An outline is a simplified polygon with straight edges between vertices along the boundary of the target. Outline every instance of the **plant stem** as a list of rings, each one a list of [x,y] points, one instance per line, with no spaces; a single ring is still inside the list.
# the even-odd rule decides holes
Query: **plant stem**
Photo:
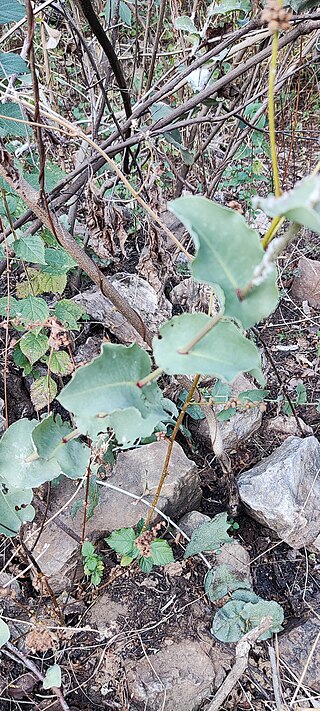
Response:
[[[182,355],[187,355],[198,342],[204,338],[221,319],[222,317],[222,313],[218,313],[215,317],[202,328],[185,347],[178,349],[178,353]]]
[[[268,111],[269,115],[270,150],[271,150],[272,167],[274,187],[276,197],[279,197],[281,193],[280,188],[278,165],[276,147],[275,122],[275,116],[274,95],[276,70],[279,40],[279,34],[277,30],[273,35],[271,60],[270,64],[269,77]]]
[[[137,386],[140,388],[144,387],[147,384],[157,379],[163,372],[163,368],[158,367],[157,369],[156,369],[144,378],[140,380],[137,382]]]
[[[263,248],[266,249],[269,244],[272,240],[282,225],[285,219],[284,217],[276,216],[278,217],[274,217],[269,228],[266,233],[261,242]]]
[[[175,440],[181,424],[188,407],[192,399],[200,378],[200,374],[197,374],[194,378],[193,382],[184,404],[177,420],[175,426],[171,435],[162,472],[155,496],[152,502],[149,513],[142,530],[143,533],[148,527],[151,521],[160,496],[163,485],[167,475],[168,475],[168,468]]]

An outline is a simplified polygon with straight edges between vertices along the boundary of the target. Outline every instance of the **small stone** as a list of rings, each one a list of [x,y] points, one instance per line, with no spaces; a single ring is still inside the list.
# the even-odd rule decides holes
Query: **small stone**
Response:
[[[210,521],[210,517],[198,511],[193,510],[187,513],[179,520],[178,525],[189,538],[191,538],[193,532],[203,524]]]
[[[143,658],[136,662],[126,662],[125,666],[130,695],[133,701],[138,704],[138,708],[148,708],[148,711],[158,711],[163,708],[167,711],[196,711],[199,707],[210,695],[217,685],[217,677],[218,671],[215,664],[210,657],[204,650],[200,643],[189,639],[179,642],[175,642],[168,646],[168,639],[165,647],[155,654],[148,655],[148,659]],[[223,666],[223,651],[220,661],[220,672]]]
[[[320,677],[319,673],[320,665],[320,644],[316,645],[312,656],[308,659],[313,645],[320,631],[320,622],[319,618],[314,617],[288,632],[280,636],[278,641],[279,647],[280,663],[284,662],[286,666],[286,675],[288,675],[288,669],[295,675],[292,679],[293,683],[296,684],[296,680],[301,678],[306,665],[307,670],[303,680],[304,687],[309,687],[316,692],[320,692]]]
[[[291,296],[299,301],[307,301],[312,306],[318,308],[320,305],[320,261],[309,259],[304,256],[299,259],[298,266],[298,274],[295,278],[291,290]]]
[[[250,470],[240,475],[238,483],[240,497],[249,513],[254,518],[277,533],[278,537],[292,547],[296,549],[313,544],[320,531],[320,444],[314,436],[303,439],[296,437],[290,437],[268,457]]]
[[[265,431],[278,433],[281,435],[285,435],[287,436],[292,435],[301,436],[301,433],[306,434],[312,435],[313,431],[311,427],[304,422],[301,418],[297,416],[297,420],[293,415],[289,416],[283,415],[279,415],[267,421],[265,425]],[[299,421],[300,426],[301,427],[297,426]]]
[[[229,453],[237,449],[240,444],[250,438],[260,427],[262,420],[262,414],[258,405],[245,411],[238,411],[228,420],[219,422],[219,426],[221,433],[225,452]],[[202,419],[195,423],[191,421],[189,426],[191,431],[198,440],[202,441],[207,448],[212,450],[212,444],[208,424],[206,419]],[[239,394],[248,390],[255,390],[256,386],[247,378],[243,375],[239,375],[235,380],[232,386],[231,393],[231,398],[236,398]],[[223,406],[214,408],[217,413],[223,409]]]
[[[96,336],[90,336],[83,345],[79,347],[74,358],[74,359],[77,364],[82,363],[88,363],[101,354],[102,337]]]
[[[86,536],[94,542],[104,537],[107,533],[119,528],[135,526],[141,518],[146,518],[148,507],[138,499],[145,498],[151,505],[160,478],[168,446],[167,442],[161,440],[136,449],[120,452],[109,483],[123,489],[123,493],[99,485],[100,497],[93,515],[86,523]],[[52,522],[43,531],[33,553],[41,562],[41,570],[47,577],[53,591],[57,594],[69,589],[72,582],[74,569],[81,560],[80,546],[75,539],[59,527],[58,523]],[[199,504],[202,496],[199,476],[196,464],[187,457],[178,443],[174,443],[168,472],[157,507],[175,520],[185,513],[188,509]],[[50,503],[51,513],[59,512],[59,519],[63,524],[80,538],[83,524],[83,508],[77,511],[76,516],[71,515],[71,505],[65,509],[62,508],[74,494],[76,483],[65,477],[57,487],[53,489]],[[83,490],[74,500],[85,499]],[[130,498],[125,492],[136,494],[137,499]],[[77,572],[81,575],[82,569],[80,564]]]
[[[116,602],[111,599],[110,593],[107,592],[102,594],[92,606],[86,616],[86,622],[95,627],[104,634],[107,639],[125,629],[127,625],[128,607],[124,602]]]

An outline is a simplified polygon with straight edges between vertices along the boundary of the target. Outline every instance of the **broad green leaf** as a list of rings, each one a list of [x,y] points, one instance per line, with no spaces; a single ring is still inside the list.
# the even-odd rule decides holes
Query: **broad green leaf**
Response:
[[[278,199],[271,194],[266,198],[254,198],[254,205],[262,209],[269,217],[283,216],[294,222],[307,227],[315,232],[320,233],[320,175],[315,175],[304,179],[300,182],[291,190],[282,194]]]
[[[120,0],[119,8],[119,12],[120,18],[128,27],[132,27],[132,13],[129,6],[127,4],[124,0]]]
[[[134,547],[134,543],[136,538],[135,532],[133,528],[124,528],[117,530],[113,531],[111,535],[105,539],[109,546],[111,548],[117,553],[121,555],[132,555]]]
[[[47,336],[42,332],[38,333],[34,330],[30,331],[23,336],[20,341],[20,348],[22,352],[28,359],[32,365],[42,357],[46,352],[49,346],[49,340]]]
[[[0,52],[0,78],[7,78],[14,74],[21,74],[28,73],[29,69],[23,58],[19,55],[14,53],[8,52]]]
[[[250,584],[248,580],[243,577],[239,572],[232,570],[232,568],[226,564],[222,564],[213,570],[209,570],[205,577],[204,585],[206,594],[211,601],[218,600],[225,596],[229,593],[241,588],[250,589]]]
[[[252,372],[260,381],[262,380],[260,355],[254,343],[243,336],[239,328],[229,321],[222,320],[213,328],[186,354],[179,353],[179,349],[184,349],[193,338],[211,321],[210,317],[202,313],[192,313],[174,317],[162,325],[159,336],[154,338],[153,342],[154,356],[158,366],[164,369],[167,373],[172,375],[181,373],[188,375],[199,373],[203,375],[211,375],[231,383],[241,372]]]
[[[122,567],[126,567],[130,565],[133,561],[134,559],[132,556],[128,555],[123,555],[121,559],[120,564]]]
[[[270,391],[268,390],[255,388],[255,389],[245,391],[241,392],[237,395],[238,400],[242,402],[244,402],[248,401],[253,403],[256,402],[262,402],[269,395]]]
[[[14,242],[14,249],[16,256],[26,261],[36,264],[45,264],[45,249],[43,241],[38,235],[29,235],[27,236],[22,236]]]
[[[278,291],[276,285],[276,268],[273,269],[265,281],[259,286],[253,288],[245,299],[239,300],[238,294],[252,279],[255,267],[261,262],[264,254],[258,233],[247,225],[241,214],[205,198],[195,196],[180,198],[168,204],[169,209],[181,220],[192,236],[197,252],[191,266],[192,274],[197,281],[212,285],[219,284],[225,295],[225,315],[240,321],[245,329],[267,317],[276,307],[278,302]]]
[[[44,323],[47,319],[49,315],[49,308],[45,300],[31,295],[16,302],[16,312],[19,317],[25,324],[29,324]]]
[[[85,541],[82,546],[81,552],[83,557],[87,557],[92,555],[93,553],[94,555],[94,548],[93,544],[89,541]]]
[[[77,264],[69,254],[65,250],[61,248],[57,249],[51,248],[45,248],[44,252],[45,256],[45,262],[43,262],[46,266],[43,267],[42,272],[48,274],[52,276],[64,274],[70,269],[76,266]]]
[[[174,558],[172,550],[169,544],[166,540],[156,539],[150,544],[152,562],[156,565],[166,565],[172,562],[174,562]]]
[[[33,497],[33,492],[31,488],[12,488],[6,480],[0,476],[0,533],[8,537],[14,537],[19,530],[22,523],[33,520],[35,514],[35,510],[30,504]],[[0,443],[0,451],[1,449],[1,441]]]
[[[140,556],[138,560],[139,565],[141,569],[145,574],[149,574],[151,571],[153,567],[153,561],[152,557],[150,557]]]
[[[62,299],[55,304],[54,308],[54,312],[61,324],[72,330],[79,330],[78,320],[87,315],[84,308],[75,302],[71,300],[66,299]]]
[[[26,137],[28,128],[24,123],[21,123],[14,119],[22,120],[23,118],[19,105],[12,103],[6,103],[0,105],[0,115],[5,118],[0,118],[0,137],[12,136],[17,137]],[[1,7],[0,9],[0,17],[1,15]]]
[[[261,598],[257,595],[251,590],[245,589],[238,589],[234,591],[233,591],[231,595],[231,598],[235,600],[239,600],[244,602],[248,602],[255,603],[259,602]]]
[[[59,402],[68,410],[75,414],[87,417],[95,417],[100,414],[110,414],[116,410],[120,410],[130,407],[136,407],[144,418],[149,414],[145,402],[143,391],[136,383],[150,372],[151,361],[148,355],[135,344],[127,347],[121,345],[108,343],[103,345],[101,355],[88,364],[78,369],[71,380],[61,392],[59,396]]]
[[[240,615],[246,603],[242,601],[233,600],[226,603],[222,608],[218,609],[214,616],[211,631],[214,637],[223,642],[231,643],[236,642],[245,634],[247,630],[244,621]]]
[[[0,25],[18,21],[25,16],[25,6],[21,3],[16,0],[0,0]]]
[[[273,633],[279,632],[283,629],[282,625],[284,618],[284,612],[282,607],[277,602],[260,599],[259,602],[255,603],[248,602],[242,610],[241,615],[245,621],[247,631],[258,626],[264,617],[270,617],[272,621],[272,624],[269,630],[260,636],[259,639],[267,639],[272,637]]]
[[[51,373],[62,375],[66,375],[70,373],[72,369],[72,363],[69,354],[65,351],[61,350],[59,351],[53,351],[50,358],[49,354],[45,356],[43,360],[49,366]]]
[[[50,416],[42,420],[34,429],[32,433],[32,439],[39,456],[47,461],[54,458],[58,462],[61,472],[70,478],[79,478],[84,475],[89,462],[90,450],[85,444],[74,439],[64,442],[64,438],[69,436],[72,430],[68,424],[63,422],[59,414],[55,420],[52,414]]]
[[[54,664],[47,669],[44,679],[43,684],[43,689],[50,689],[54,687],[60,687],[62,682],[61,681],[61,669],[58,664]]]
[[[67,283],[67,278],[66,274],[62,274],[53,276],[48,274],[45,274],[38,270],[30,267],[27,271],[28,273],[28,278],[16,285],[16,294],[19,298],[23,298],[32,295],[36,296],[43,293],[63,293]]]
[[[244,12],[249,13],[251,9],[251,4],[249,0],[222,0],[219,4],[217,3],[213,4],[213,6],[210,10],[210,15],[220,15],[240,10]]]
[[[32,371],[32,366],[29,361],[26,357],[21,351],[19,343],[17,343],[14,348],[13,353],[13,360],[16,366],[23,369],[23,373],[26,378]]]
[[[1,647],[7,643],[10,637],[10,631],[8,626],[0,617],[0,647]]]
[[[30,388],[30,392],[31,400],[37,412],[48,406],[56,396],[57,392],[57,386],[54,380],[50,377],[42,376],[33,382]]]
[[[217,380],[212,389],[211,394],[215,404],[223,404],[229,401],[231,394],[231,387],[225,383],[224,384],[221,380]]]
[[[232,416],[236,414],[237,410],[233,407],[227,407],[227,408],[220,411],[216,416],[218,420],[219,421],[223,422],[224,421],[228,421]]]
[[[16,316],[17,312],[17,307],[19,306],[19,302],[11,296],[10,297],[9,303],[10,313],[10,318],[12,318]],[[8,302],[8,297],[1,297],[0,300],[0,315],[4,317],[7,317]]]
[[[193,555],[206,551],[213,551],[218,550],[222,543],[231,542],[233,539],[229,536],[227,532],[230,527],[230,524],[227,519],[228,515],[226,511],[217,515],[214,518],[198,527],[192,534],[191,539],[186,548],[184,558],[188,558]]]
[[[190,17],[188,16],[180,16],[175,19],[175,25],[176,29],[181,29],[179,30],[185,31],[192,34],[199,34],[199,33],[194,23]]]
[[[62,470],[56,460],[46,461],[39,459],[31,459],[36,453],[32,438],[32,432],[36,425],[38,424],[36,420],[28,420],[23,418],[10,426],[3,436],[0,442],[0,470],[3,476],[7,481],[10,487],[21,489],[40,486],[44,481],[50,481],[59,475]]]

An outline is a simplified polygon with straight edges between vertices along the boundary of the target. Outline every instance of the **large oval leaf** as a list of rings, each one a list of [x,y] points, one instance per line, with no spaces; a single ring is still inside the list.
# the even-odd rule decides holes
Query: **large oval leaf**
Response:
[[[163,325],[160,330],[160,335],[153,340],[154,355],[158,366],[162,368],[169,374],[180,374],[191,375],[197,373],[204,375],[211,375],[228,382],[232,382],[241,372],[251,372],[260,382],[264,382],[260,367],[260,356],[258,350],[254,344],[242,335],[241,331],[230,321],[221,320],[186,354],[178,353],[211,321],[210,317],[202,313],[193,313],[174,317]]]
[[[267,317],[276,307],[278,302],[278,291],[276,285],[276,269],[274,268],[265,281],[260,285],[251,290],[246,298],[240,301],[238,297],[238,291],[244,288],[252,279],[255,267],[261,262],[264,254],[258,233],[247,225],[241,214],[203,197],[195,196],[181,198],[169,203],[168,207],[183,223],[192,236],[197,252],[191,266],[192,274],[197,281],[220,286],[225,293],[225,315],[239,320],[245,329]]]
[[[36,455],[32,439],[32,432],[36,424],[38,424],[36,420],[21,419],[10,426],[3,436],[0,443],[0,471],[2,475],[8,483],[10,487],[22,489],[40,486],[44,481],[50,481],[56,477],[61,473],[61,468],[56,460],[47,461],[29,458]]]

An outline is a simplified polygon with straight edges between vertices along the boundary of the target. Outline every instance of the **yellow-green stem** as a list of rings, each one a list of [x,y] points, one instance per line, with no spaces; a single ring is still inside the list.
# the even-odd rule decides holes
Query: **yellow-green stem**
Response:
[[[271,152],[272,168],[275,196],[279,197],[281,193],[280,188],[278,165],[277,158],[276,147],[275,124],[275,115],[274,92],[277,62],[279,38],[279,33],[276,31],[273,36],[271,62],[270,64],[269,79],[268,108],[269,118],[270,148]]]

